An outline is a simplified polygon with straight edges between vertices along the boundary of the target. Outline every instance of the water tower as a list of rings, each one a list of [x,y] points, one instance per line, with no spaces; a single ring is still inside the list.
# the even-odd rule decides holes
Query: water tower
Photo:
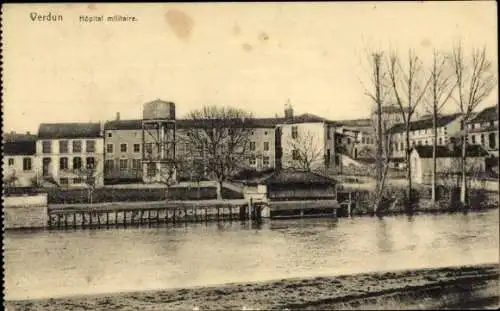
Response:
[[[175,165],[176,153],[175,146],[176,134],[175,105],[173,102],[169,102],[158,99],[151,102],[145,103],[143,109],[142,132],[143,146],[142,150],[143,178],[143,182],[165,182],[175,180]]]

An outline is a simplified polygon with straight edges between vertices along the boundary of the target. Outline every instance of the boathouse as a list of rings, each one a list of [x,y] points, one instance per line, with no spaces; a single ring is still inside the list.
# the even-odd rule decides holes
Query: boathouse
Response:
[[[258,189],[258,195],[265,193],[266,201],[270,208],[270,218],[312,217],[325,216],[334,216],[337,208],[336,191],[337,181],[331,178],[312,172],[292,170],[281,170],[263,178],[247,182],[245,188],[249,191],[253,188]]]

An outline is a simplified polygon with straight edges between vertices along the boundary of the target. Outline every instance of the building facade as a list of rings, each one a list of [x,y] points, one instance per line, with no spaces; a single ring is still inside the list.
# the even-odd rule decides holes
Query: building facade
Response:
[[[450,141],[450,137],[458,136],[463,128],[462,118],[460,114],[451,114],[451,115],[438,116],[436,125],[437,129],[437,145],[442,146],[447,145]],[[426,118],[410,122],[410,130],[409,135],[410,144],[409,148],[416,146],[432,146],[433,142],[433,123],[432,118]],[[396,159],[404,159],[406,152],[406,140],[405,123],[399,123],[390,128],[387,133],[391,142],[391,158]]]
[[[499,141],[498,104],[495,106],[487,107],[477,114],[468,124],[468,143],[474,145],[481,145],[491,156],[498,157],[499,155]]]
[[[142,120],[120,120],[118,115],[116,120],[105,122],[104,127],[105,146],[104,153],[104,177],[105,181],[110,183],[117,182],[141,182],[143,176],[142,159],[143,141]]]
[[[84,186],[91,184],[102,187],[104,178],[103,174],[104,162],[104,142],[103,131],[100,123],[57,123],[55,124],[41,124],[38,133],[38,138],[36,144],[36,167],[39,167],[41,176],[44,180],[52,182],[63,187]]]
[[[3,171],[3,185],[9,187],[26,187],[35,185],[39,171],[37,166],[36,168],[36,136],[28,134],[24,135],[11,133],[13,135],[6,134],[3,144],[2,171]]]

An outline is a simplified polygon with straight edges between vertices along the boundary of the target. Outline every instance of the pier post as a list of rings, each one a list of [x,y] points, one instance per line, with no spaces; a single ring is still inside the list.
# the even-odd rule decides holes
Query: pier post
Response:
[[[76,212],[73,212],[73,227],[76,227]]]
[[[157,209],[156,212],[156,220],[158,224],[160,221],[160,209]]]
[[[207,212],[208,208],[206,207],[204,208],[205,218],[205,222],[209,221],[208,220],[208,210]]]
[[[61,219],[60,214],[57,214],[57,227],[60,228],[61,224],[60,225]]]
[[[351,217],[351,213],[352,197],[352,193],[350,190],[349,194],[348,209],[348,217]]]
[[[49,228],[52,227],[52,213],[51,215],[50,211],[48,211],[48,224]]]
[[[66,229],[68,226],[67,213],[64,213],[64,225]]]
[[[109,226],[109,211],[106,211],[106,225]]]
[[[81,225],[84,226],[85,222],[85,216],[84,212],[80,212],[81,218]]]
[[[118,212],[116,209],[115,214],[115,225],[118,225]]]
[[[143,222],[144,212],[142,209],[140,212],[140,221],[139,221],[141,225]]]
[[[123,213],[123,225],[126,226],[126,210],[124,210]]]

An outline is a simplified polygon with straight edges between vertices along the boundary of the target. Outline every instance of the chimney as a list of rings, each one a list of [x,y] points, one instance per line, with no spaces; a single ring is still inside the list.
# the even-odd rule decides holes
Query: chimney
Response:
[[[288,100],[286,105],[285,106],[284,114],[286,119],[288,120],[293,119],[294,115],[293,107],[291,105],[289,100]]]
[[[119,121],[120,119],[120,112],[117,112],[116,115],[116,121]]]

